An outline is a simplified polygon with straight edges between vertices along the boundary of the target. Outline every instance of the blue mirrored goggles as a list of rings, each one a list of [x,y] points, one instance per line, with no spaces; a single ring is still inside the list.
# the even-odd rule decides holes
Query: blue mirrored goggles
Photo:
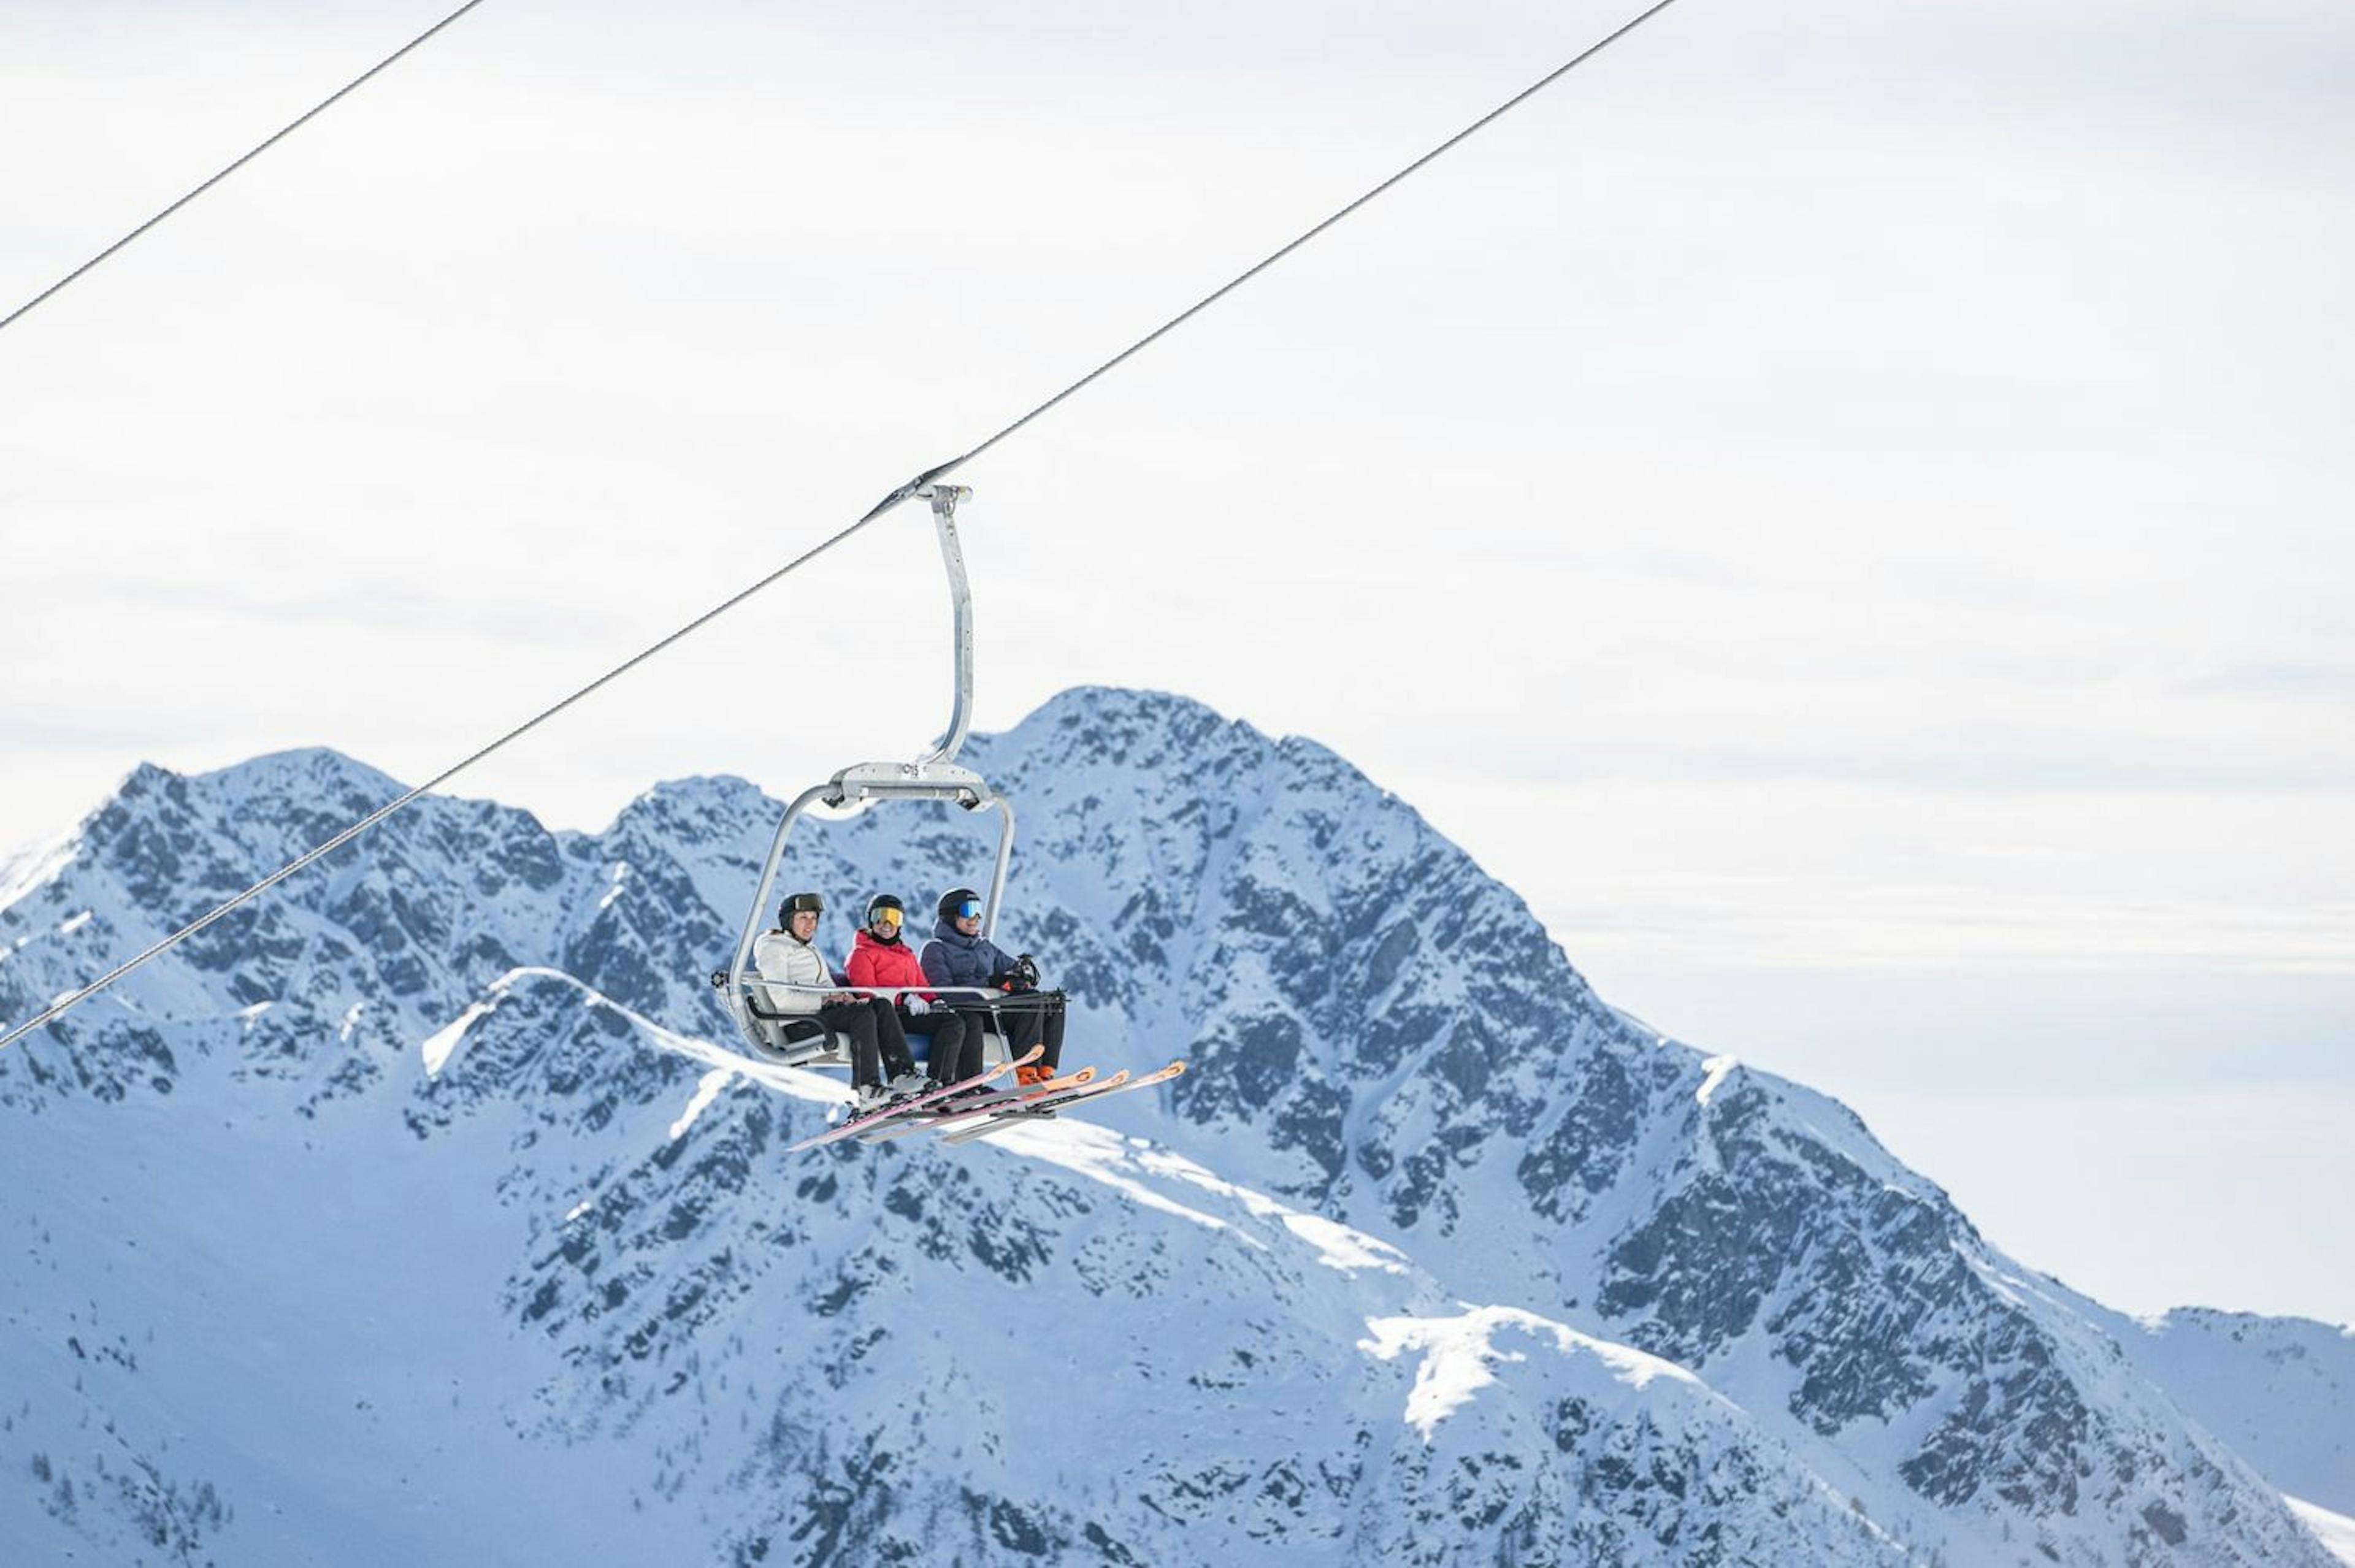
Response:
[[[954,919],[970,919],[978,918],[982,915],[984,908],[983,903],[977,899],[966,899],[954,907]]]

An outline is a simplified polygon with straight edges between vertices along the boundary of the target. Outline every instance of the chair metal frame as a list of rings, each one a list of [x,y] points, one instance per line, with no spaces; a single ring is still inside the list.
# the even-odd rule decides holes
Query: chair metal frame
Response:
[[[1012,805],[975,772],[955,762],[971,727],[974,682],[974,620],[968,580],[955,518],[956,505],[972,495],[968,487],[935,484],[915,492],[930,502],[952,595],[954,699],[949,723],[940,737],[916,761],[855,763],[797,795],[786,807],[768,851],[730,968],[711,976],[752,1052],[762,1061],[787,1065],[847,1064],[847,1038],[823,1029],[796,1037],[788,1026],[815,1015],[783,1011],[763,1004],[777,992],[799,989],[762,976],[751,961],[794,827],[805,815],[821,806],[850,816],[877,805],[906,801],[943,801],[971,812],[997,811],[1000,826],[992,873],[985,899],[982,935],[994,938],[1017,827]],[[915,987],[860,987],[863,993],[891,996]]]

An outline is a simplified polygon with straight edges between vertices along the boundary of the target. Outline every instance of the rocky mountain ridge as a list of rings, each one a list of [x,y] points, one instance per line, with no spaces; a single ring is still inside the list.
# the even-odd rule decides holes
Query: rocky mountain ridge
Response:
[[[463,1221],[412,1261],[504,1355],[488,1402],[452,1439],[494,1469],[592,1449],[603,1495],[750,1561],[913,1560],[1156,1561],[1163,1534],[1220,1561],[1700,1561],[2197,1563],[2328,1561],[2251,1468],[2139,1371],[2092,1305],[2004,1257],[1836,1101],[1658,1038],[1601,1002],[1521,903],[1399,803],[1312,741],[1270,740],[1181,699],[1083,689],[967,751],[1024,813],[1007,931],[1073,993],[1087,1060],[1193,1063],[1178,1093],[1112,1102],[1101,1116],[949,1152],[908,1143],[781,1162],[786,1129],[816,1125],[823,1089],[717,1052],[730,1035],[702,976],[724,959],[779,807],[740,780],[661,785],[598,835],[559,833],[489,803],[432,799],[0,1059],[0,1104],[20,1190],[52,1191],[58,1157],[79,1167],[135,1125],[164,1168],[196,1158],[180,1128],[221,1120],[239,1136],[197,1163],[233,1189],[331,1166],[339,1195],[360,1178],[359,1150],[449,1189]],[[305,752],[192,779],[144,768],[67,843],[0,869],[0,1017],[25,1011],[383,802],[398,785],[333,753]],[[869,812],[796,853],[794,878],[847,901],[875,886],[917,900],[986,868],[987,837],[950,812]],[[67,1372],[74,1311],[31,1336],[37,1388]],[[1075,1323],[1120,1369],[1062,1396]],[[57,1277],[101,1302],[87,1257],[49,1231]],[[397,1336],[368,1352],[432,1367],[435,1351]],[[225,1543],[252,1526],[251,1507],[193,1531]],[[121,1405],[84,1393],[83,1418],[128,1429]],[[159,1204],[138,1238],[152,1267],[171,1212]],[[285,1481],[213,1478],[215,1503]],[[132,1445],[164,1477],[170,1454]]]

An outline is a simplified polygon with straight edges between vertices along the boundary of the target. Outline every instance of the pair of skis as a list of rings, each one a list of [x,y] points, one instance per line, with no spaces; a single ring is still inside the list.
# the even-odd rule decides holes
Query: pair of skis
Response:
[[[871,1130],[888,1122],[942,1101],[961,1092],[979,1086],[1033,1061],[1044,1054],[1044,1044],[1034,1046],[1021,1057],[1006,1061],[972,1077],[887,1103],[865,1114],[852,1115],[841,1123],[788,1147],[786,1153],[798,1153]]]
[[[1087,1067],[1056,1079],[1026,1087],[959,1095],[913,1110],[907,1115],[891,1118],[885,1125],[862,1133],[862,1142],[880,1142],[964,1124],[989,1112],[1084,1086],[1094,1080],[1094,1068]]]
[[[1052,1116],[1060,1111],[1120,1093],[1150,1087],[1174,1080],[1186,1070],[1183,1061],[1176,1061],[1140,1078],[1132,1078],[1124,1069],[1106,1080],[1060,1093],[1052,1093],[990,1112],[975,1125],[943,1132],[943,1143],[960,1144],[988,1136],[1018,1123]]]
[[[927,1130],[942,1131],[943,1143],[961,1143],[989,1135],[1018,1121],[1042,1118],[1087,1101],[1169,1082],[1184,1072],[1184,1062],[1177,1061],[1135,1080],[1124,1069],[1100,1082],[1094,1080],[1092,1067],[1020,1091],[992,1094],[977,1102],[943,1106],[949,1098],[983,1085],[1041,1057],[1044,1046],[1035,1046],[1019,1058],[1006,1061],[967,1079],[908,1097],[858,1115],[789,1147],[786,1153],[798,1153],[854,1136],[875,1143]]]

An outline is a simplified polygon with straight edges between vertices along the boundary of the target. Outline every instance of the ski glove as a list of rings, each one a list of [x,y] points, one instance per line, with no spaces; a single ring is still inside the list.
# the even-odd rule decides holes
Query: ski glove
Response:
[[[911,993],[901,996],[900,1002],[903,1009],[911,1015],[922,1015],[930,1011],[930,1005],[923,997]]]

